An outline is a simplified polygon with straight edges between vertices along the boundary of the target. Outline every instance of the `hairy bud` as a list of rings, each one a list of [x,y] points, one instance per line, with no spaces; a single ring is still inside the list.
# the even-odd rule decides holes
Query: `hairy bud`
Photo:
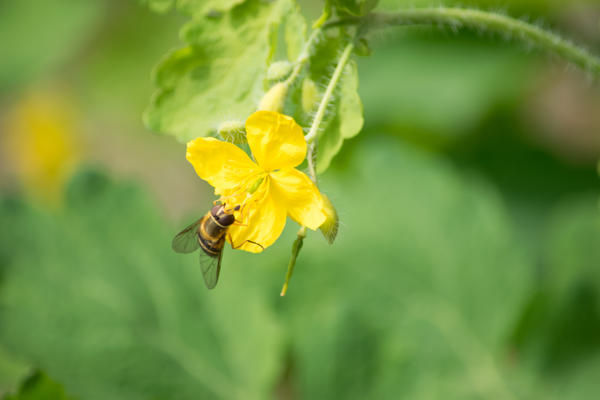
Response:
[[[293,68],[293,64],[288,61],[278,61],[272,63],[269,67],[267,73],[267,80],[272,81],[279,81],[284,79],[288,77],[291,72]]]
[[[259,104],[258,109],[259,110],[282,112],[285,101],[287,95],[288,87],[285,83],[281,82],[271,87],[268,92],[264,95]]]
[[[243,122],[239,121],[226,121],[221,124],[218,129],[218,132],[222,139],[228,142],[236,144],[242,144],[246,142],[245,131],[245,127]]]
[[[324,203],[324,210],[327,218],[323,224],[319,228],[327,241],[330,245],[333,244],[337,235],[339,227],[339,220],[338,215],[333,205],[328,197],[323,193],[322,196]]]

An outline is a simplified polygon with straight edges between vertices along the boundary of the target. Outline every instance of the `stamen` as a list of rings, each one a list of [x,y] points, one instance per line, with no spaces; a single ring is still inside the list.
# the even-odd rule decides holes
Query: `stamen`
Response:
[[[258,191],[256,191],[251,195],[247,193],[246,197],[241,205],[237,205],[233,210],[239,210],[239,214],[238,217],[242,225],[247,225],[245,222],[246,216],[244,212],[246,207],[250,203],[259,203],[263,201],[267,197],[269,190],[269,186],[261,193],[261,197],[256,198]],[[270,185],[269,180],[267,179],[265,184]],[[262,177],[261,180],[265,180]]]
[[[250,182],[253,182],[253,185],[256,185],[256,178],[259,173],[255,173],[250,175],[237,185],[236,190],[227,196],[223,196],[218,200],[223,204],[229,203],[229,199],[236,198],[240,196],[244,193],[249,193],[251,188],[249,190]]]

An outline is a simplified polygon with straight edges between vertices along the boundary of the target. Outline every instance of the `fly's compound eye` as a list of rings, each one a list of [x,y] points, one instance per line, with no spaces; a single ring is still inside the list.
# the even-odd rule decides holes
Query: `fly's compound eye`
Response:
[[[213,207],[210,212],[213,217],[218,220],[219,218],[220,211],[222,210],[223,206],[221,205],[217,205]]]
[[[230,214],[225,211],[225,207],[222,205],[216,205],[211,210],[211,214],[214,219],[221,225],[227,227],[235,222],[235,218],[233,214]]]

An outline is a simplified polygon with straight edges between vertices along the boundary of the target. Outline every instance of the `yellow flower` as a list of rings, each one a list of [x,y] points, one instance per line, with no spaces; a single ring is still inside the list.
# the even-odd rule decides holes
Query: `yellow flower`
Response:
[[[302,225],[314,230],[318,229],[326,219],[323,200],[318,188],[306,175],[295,168],[306,158],[307,147],[301,127],[290,117],[271,111],[258,111],[250,116],[246,122],[247,140],[256,163],[242,150],[235,145],[212,138],[198,138],[188,142],[186,158],[193,166],[198,176],[213,186],[216,194],[221,196],[220,201],[232,210],[239,206],[235,213],[237,223],[229,228],[228,239],[234,248],[256,253],[271,245],[280,235],[285,225],[287,215]]]
[[[0,130],[6,130],[6,135],[3,141],[6,148],[8,163],[29,194],[46,204],[52,206],[59,205],[63,191],[63,187],[79,162],[81,150],[76,135],[76,120],[74,110],[67,98],[60,93],[60,88],[45,88],[41,87],[33,92],[27,94],[15,104],[14,109],[7,116],[5,126],[0,126]]]

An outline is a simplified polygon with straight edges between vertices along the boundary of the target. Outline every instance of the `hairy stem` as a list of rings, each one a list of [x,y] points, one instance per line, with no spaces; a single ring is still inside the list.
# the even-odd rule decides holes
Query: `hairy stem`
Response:
[[[313,142],[318,135],[319,129],[325,115],[326,109],[333,96],[334,91],[342,75],[344,68],[349,60],[353,49],[354,49],[354,40],[352,40],[345,47],[327,87],[325,92],[320,102],[316,113],[308,133],[305,137],[309,144]]]
[[[317,184],[317,178],[315,160],[316,155],[315,155],[317,140],[316,138],[313,142],[308,145],[307,157],[308,165],[308,169],[310,176],[311,180],[316,184]]]
[[[302,226],[297,233],[297,237],[293,244],[292,249],[292,253],[289,262],[284,284],[281,291],[280,296],[285,296],[291,279],[296,262],[296,260],[303,245],[303,241],[306,235],[306,227]]]
[[[374,28],[380,28],[392,25],[408,26],[413,25],[422,25],[445,26],[453,28],[470,28],[493,32],[510,36],[535,45],[540,48],[557,55],[565,60],[574,64],[589,72],[595,76],[600,78],[600,58],[593,55],[584,49],[557,35],[532,24],[500,14],[473,9],[441,7],[437,8],[420,8],[403,10],[392,13],[372,13],[362,18],[356,17],[344,18],[324,24],[323,29],[344,25],[352,25],[364,22],[367,29]]]

